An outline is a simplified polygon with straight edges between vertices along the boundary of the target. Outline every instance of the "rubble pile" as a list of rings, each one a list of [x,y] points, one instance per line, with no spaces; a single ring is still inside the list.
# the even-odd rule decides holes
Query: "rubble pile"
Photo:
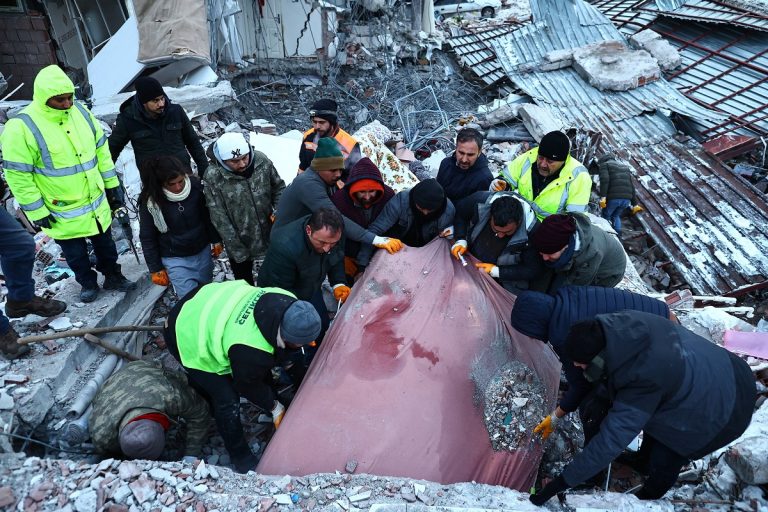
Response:
[[[524,439],[530,437],[532,430],[547,413],[541,398],[547,394],[537,374],[526,365],[518,361],[510,361],[501,368],[491,380],[484,392],[484,419],[493,449],[497,451],[506,450],[515,450]]]

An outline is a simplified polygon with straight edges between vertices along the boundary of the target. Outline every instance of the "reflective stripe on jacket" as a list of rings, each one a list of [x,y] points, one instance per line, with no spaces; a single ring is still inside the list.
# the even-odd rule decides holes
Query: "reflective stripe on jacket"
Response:
[[[94,235],[107,230],[111,221],[110,209],[104,193],[105,189],[118,187],[119,181],[106,142],[106,138],[97,120],[84,106],[77,102],[68,110],[59,110],[48,107],[46,103],[50,97],[74,92],[74,85],[58,66],[52,65],[43,69],[35,79],[33,102],[13,119],[9,120],[0,138],[3,152],[6,180],[22,209],[30,220],[35,221],[52,215],[55,220],[44,232],[55,239],[68,239]]]
[[[533,198],[532,173],[532,168],[537,159],[538,147],[519,156],[502,169],[502,176],[510,185],[512,190],[517,190],[519,194],[529,201],[538,218],[542,219],[552,214],[568,212],[585,212],[589,200],[592,184],[588,171],[579,161],[569,155],[564,164],[557,178],[547,185],[537,197]]]

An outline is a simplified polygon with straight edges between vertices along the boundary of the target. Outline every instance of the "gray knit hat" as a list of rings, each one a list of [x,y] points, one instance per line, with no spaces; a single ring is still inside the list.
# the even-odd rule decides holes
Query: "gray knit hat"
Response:
[[[286,342],[298,345],[304,345],[316,340],[321,330],[321,320],[319,315],[315,308],[308,301],[297,300],[285,311],[280,326],[280,332],[283,339]]]
[[[163,452],[165,441],[165,431],[162,425],[155,421],[148,419],[139,419],[129,423],[120,431],[119,438],[120,447],[124,455],[128,458],[150,460],[157,460]]]

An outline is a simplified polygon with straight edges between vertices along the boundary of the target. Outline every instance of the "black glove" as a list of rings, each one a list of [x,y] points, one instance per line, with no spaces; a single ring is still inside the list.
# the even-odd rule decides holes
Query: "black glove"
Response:
[[[568,486],[562,476],[555,477],[556,478],[535,494],[530,495],[529,499],[532,504],[539,506],[541,506],[549,500],[553,496],[568,489]]]
[[[113,211],[125,206],[124,201],[124,196],[123,191],[121,186],[105,190],[107,200],[111,210]]]
[[[46,217],[33,221],[34,226],[40,229],[42,228],[51,229],[52,224],[56,222],[55,218],[50,214]]]

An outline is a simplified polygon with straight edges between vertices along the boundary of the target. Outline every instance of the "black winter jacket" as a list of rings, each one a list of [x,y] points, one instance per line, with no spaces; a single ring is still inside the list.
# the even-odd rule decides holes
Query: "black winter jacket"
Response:
[[[443,188],[447,197],[455,203],[478,191],[488,191],[493,177],[489,169],[487,157],[483,154],[480,154],[474,165],[470,168],[466,170],[460,169],[457,165],[455,155],[445,158],[441,163],[436,178],[438,182]]]
[[[140,238],[147,267],[151,273],[157,272],[163,269],[162,257],[183,257],[195,255],[208,245],[220,241],[220,237],[211,222],[203,191],[203,186],[197,178],[192,175],[191,179],[191,190],[189,196],[181,202],[162,201],[160,206],[168,231],[162,234],[157,228],[145,202],[139,205]]]
[[[617,160],[613,154],[605,154],[598,160],[599,182],[599,188],[600,196],[604,197],[608,200],[617,199],[628,199],[634,202],[635,196],[635,190],[632,181],[632,169],[626,164]]]
[[[124,148],[130,141],[135,154],[138,169],[148,157],[169,155],[178,158],[185,166],[190,167],[190,153],[198,169],[198,174],[201,178],[209,163],[199,139],[182,106],[174,104],[166,97],[166,107],[163,115],[156,119],[151,119],[133,95],[121,104],[115,126],[108,139],[109,149],[114,162]]]

